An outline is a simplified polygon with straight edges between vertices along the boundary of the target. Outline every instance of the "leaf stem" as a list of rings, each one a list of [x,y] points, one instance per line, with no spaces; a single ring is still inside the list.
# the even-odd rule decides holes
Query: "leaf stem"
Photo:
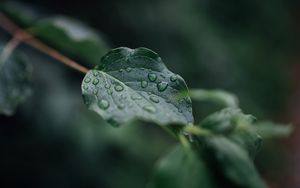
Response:
[[[188,126],[183,130],[186,131],[188,133],[193,134],[191,135],[203,136],[207,136],[212,134],[209,130],[194,126]]]
[[[31,34],[25,31],[19,27],[17,25],[1,12],[0,13],[0,27],[1,27],[9,33],[15,37],[12,40],[20,41],[18,43],[22,42],[34,48],[60,62],[82,73],[86,74],[89,70],[87,68],[79,64],[73,60],[65,56],[59,52],[45,44],[41,41],[37,39]]]

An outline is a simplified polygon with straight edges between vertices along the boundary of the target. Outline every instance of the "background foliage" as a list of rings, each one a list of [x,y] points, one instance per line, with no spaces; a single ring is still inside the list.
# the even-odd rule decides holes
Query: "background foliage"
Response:
[[[183,76],[190,88],[216,88],[225,89],[234,93],[239,97],[241,107],[248,113],[254,114],[260,119],[269,118],[279,120],[285,115],[286,103],[291,89],[288,80],[289,59],[296,53],[296,37],[293,10],[296,6],[296,2],[279,0],[256,1],[220,0],[204,1],[190,0],[159,0],[155,1],[137,0],[86,1],[69,3],[56,0],[47,0],[43,1],[31,0],[22,3],[30,8],[26,11],[12,11],[17,6],[9,1],[3,1],[0,5],[1,9],[21,14],[21,16],[10,14],[15,21],[37,35],[44,41],[91,69],[109,47],[124,46],[134,47],[144,46],[157,51],[171,70]],[[0,116],[0,144],[2,149],[0,174],[3,179],[0,184],[21,187],[134,187],[139,188],[144,186],[152,174],[152,168],[160,156],[168,151],[175,142],[155,126],[127,125],[116,129],[109,126],[97,115],[88,111],[82,102],[80,86],[82,76],[25,45],[18,47],[29,58],[32,65],[32,95],[22,103],[13,117]],[[197,122],[219,107],[201,102],[192,104],[196,110],[194,114]],[[273,172],[270,176],[268,162],[259,156],[258,163],[265,177],[275,181]],[[271,156],[276,159],[274,152],[278,153],[279,147],[263,151],[265,159]],[[11,37],[1,29],[0,39],[2,47]],[[78,20],[94,28],[86,30]],[[73,27],[73,22],[81,28]],[[95,45],[99,51],[93,51]],[[83,57],[77,54],[88,54]],[[72,17],[75,21],[64,16]],[[271,163],[273,170],[275,163]],[[49,31],[46,35],[43,30]]]

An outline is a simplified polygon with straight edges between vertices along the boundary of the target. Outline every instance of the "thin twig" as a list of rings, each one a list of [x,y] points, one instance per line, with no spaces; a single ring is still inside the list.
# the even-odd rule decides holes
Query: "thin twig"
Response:
[[[42,52],[64,64],[76,70],[85,74],[89,71],[88,70],[87,68],[79,64],[73,60],[65,56],[59,52],[52,48],[48,46],[39,40],[37,39],[31,34],[25,31],[19,27],[12,21],[6,16],[2,13],[0,11],[0,27],[1,27],[9,33],[14,36],[15,40],[19,40],[21,42],[25,43],[30,46]]]

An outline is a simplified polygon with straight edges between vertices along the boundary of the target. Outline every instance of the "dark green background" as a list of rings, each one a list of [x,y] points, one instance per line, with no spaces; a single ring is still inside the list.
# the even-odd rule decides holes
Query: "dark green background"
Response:
[[[184,78],[190,88],[222,88],[238,95],[242,109],[247,113],[253,114],[261,119],[283,120],[286,114],[288,97],[291,93],[291,85],[289,81],[291,58],[297,54],[299,40],[297,36],[297,1],[277,0],[209,0],[115,0],[94,2],[89,0],[68,2],[57,0],[24,0],[23,2],[42,14],[63,14],[80,20],[97,29],[108,42],[110,47],[126,46],[132,48],[143,46],[158,52],[170,70],[179,74]],[[151,175],[151,170],[157,159],[165,153],[175,141],[156,126],[136,124],[119,128],[112,128],[93,112],[87,110],[82,101],[80,88],[82,75],[23,45],[18,47],[30,56],[28,60],[33,66],[33,94],[19,107],[14,117],[0,116],[0,146],[1,150],[0,161],[0,187],[54,187],[58,188],[77,187],[122,187],[139,188],[144,186]],[[265,158],[258,158],[263,175],[276,183],[276,173],[269,173],[284,160],[275,157],[271,160],[272,170],[261,160],[269,159],[278,148],[263,153]],[[197,122],[218,107],[204,103],[194,103],[194,114]],[[9,36],[1,30],[1,42],[9,40]]]

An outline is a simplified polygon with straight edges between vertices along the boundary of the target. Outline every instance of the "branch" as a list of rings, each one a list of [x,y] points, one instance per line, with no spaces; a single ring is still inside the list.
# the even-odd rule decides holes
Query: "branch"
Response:
[[[27,44],[28,45],[51,57],[68,66],[82,73],[86,74],[89,70],[87,68],[79,64],[73,60],[65,56],[59,52],[52,48],[48,46],[39,40],[37,39],[31,34],[25,31],[19,27],[12,21],[6,16],[2,13],[0,11],[0,27],[1,27],[9,33],[14,36],[14,39]]]

